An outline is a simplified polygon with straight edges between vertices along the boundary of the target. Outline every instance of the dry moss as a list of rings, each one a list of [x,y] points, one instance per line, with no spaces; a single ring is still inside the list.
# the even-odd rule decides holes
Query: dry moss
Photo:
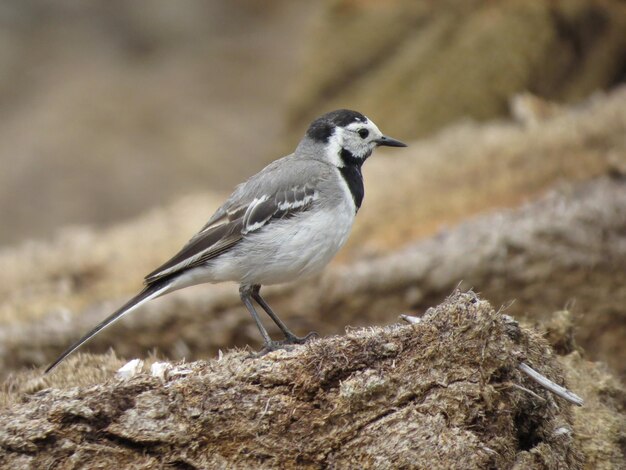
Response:
[[[421,324],[349,330],[345,336],[320,339],[289,351],[282,351],[251,359],[245,351],[231,351],[218,360],[176,365],[164,381],[143,372],[127,380],[111,378],[93,386],[72,387],[67,374],[72,371],[78,384],[94,365],[74,362],[43,380],[40,391],[24,393],[17,384],[11,393],[20,400],[0,413],[0,465],[13,469],[16,464],[44,468],[52,463],[59,468],[70,468],[88,460],[92,467],[143,465],[151,469],[166,464],[188,468],[249,467],[280,468],[314,468],[327,467],[394,468],[417,465],[423,468],[452,468],[462,463],[465,468],[507,468],[517,464],[526,468],[582,468],[583,458],[570,405],[529,382],[516,366],[522,360],[557,382],[564,383],[562,367],[544,338],[530,330],[517,327],[472,293],[455,292],[445,303],[427,312]],[[104,358],[100,367],[108,370],[111,358]]]

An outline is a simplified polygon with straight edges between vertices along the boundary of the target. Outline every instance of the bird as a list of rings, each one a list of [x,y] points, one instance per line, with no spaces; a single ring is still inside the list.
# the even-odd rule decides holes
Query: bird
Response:
[[[226,201],[176,255],[145,277],[143,290],[66,349],[44,372],[49,373],[68,356],[104,329],[148,301],[183,288],[203,283],[238,282],[240,299],[251,315],[262,337],[264,345],[259,354],[307,342],[315,333],[300,337],[293,334],[260,295],[261,286],[277,284],[303,279],[320,273],[347,240],[356,215],[364,199],[363,165],[377,147],[407,147],[404,143],[383,134],[374,122],[358,111],[339,109],[327,113],[314,120],[292,154],[276,160],[238,186]],[[257,313],[253,301],[261,307],[286,337],[281,341],[272,340]]]

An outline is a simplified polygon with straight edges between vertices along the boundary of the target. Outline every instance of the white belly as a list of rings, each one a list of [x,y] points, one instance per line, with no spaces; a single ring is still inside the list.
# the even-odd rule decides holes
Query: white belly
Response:
[[[266,285],[282,283],[317,274],[324,268],[346,241],[354,220],[354,209],[346,203],[332,209],[311,213],[302,213],[290,219],[272,221],[270,225],[248,235],[232,250],[211,261],[206,268],[197,268],[188,272],[176,287],[201,283],[231,281],[251,285],[257,284]]]

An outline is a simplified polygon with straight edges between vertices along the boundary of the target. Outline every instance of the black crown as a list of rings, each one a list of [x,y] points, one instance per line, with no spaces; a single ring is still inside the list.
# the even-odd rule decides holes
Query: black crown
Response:
[[[333,134],[335,127],[344,127],[354,122],[366,122],[367,118],[359,112],[346,109],[339,109],[323,115],[312,122],[312,123],[307,131],[307,136],[316,141],[323,142],[328,142],[329,137]]]

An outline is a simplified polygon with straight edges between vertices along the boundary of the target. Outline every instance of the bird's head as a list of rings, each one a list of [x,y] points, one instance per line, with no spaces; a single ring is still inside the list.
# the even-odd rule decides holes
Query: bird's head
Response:
[[[340,109],[325,114],[312,122],[307,132],[306,136],[317,144],[325,147],[325,158],[338,167],[342,167],[352,165],[361,166],[377,146],[406,147],[406,144],[382,134],[376,125],[361,113],[345,109]]]

